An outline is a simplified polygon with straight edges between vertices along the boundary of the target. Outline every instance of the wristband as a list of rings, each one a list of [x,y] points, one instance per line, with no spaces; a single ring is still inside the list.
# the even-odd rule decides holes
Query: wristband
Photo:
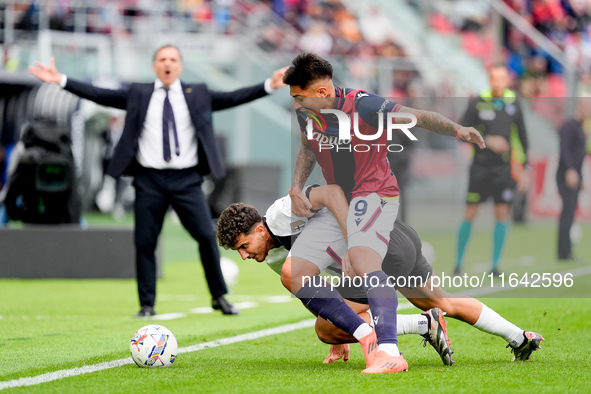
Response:
[[[306,188],[305,193],[306,198],[309,200],[310,196],[309,198],[310,193],[313,188],[320,187],[317,183]],[[312,209],[309,209],[310,212],[314,213],[318,213],[321,209],[316,210]]]

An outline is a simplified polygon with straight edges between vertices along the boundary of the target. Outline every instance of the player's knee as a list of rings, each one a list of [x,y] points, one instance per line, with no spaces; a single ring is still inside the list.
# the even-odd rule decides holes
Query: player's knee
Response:
[[[379,270],[381,270],[382,262],[382,257],[374,250],[370,248],[362,246],[357,246],[349,249],[349,258],[352,265],[356,272],[365,274]]]
[[[466,205],[465,216],[465,220],[469,222],[472,222],[478,214],[479,204],[475,203],[470,203]]]
[[[331,198],[340,198],[345,197],[345,195],[342,189],[339,185],[332,184],[330,185],[325,185],[325,189],[331,196]]]
[[[281,281],[284,287],[288,290],[293,294],[296,295],[303,286],[304,279],[301,275],[295,274],[295,275],[288,269],[283,268],[281,274]]]
[[[434,302],[432,307],[436,307],[440,309],[450,315],[455,315],[455,310],[452,304],[448,298],[439,298],[437,299],[433,299]]]

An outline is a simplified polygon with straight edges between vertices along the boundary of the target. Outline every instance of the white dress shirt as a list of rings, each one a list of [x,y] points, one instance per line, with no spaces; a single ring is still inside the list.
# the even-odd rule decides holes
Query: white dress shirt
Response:
[[[169,136],[171,151],[171,160],[167,163],[163,157],[163,139],[162,122],[164,101],[166,93],[162,82],[157,78],[154,87],[154,91],[151,97],[143,127],[139,140],[137,158],[139,164],[144,167],[158,169],[183,169],[192,167],[197,165],[197,141],[195,128],[191,120],[189,110],[183,92],[179,78],[170,86],[168,95],[174,114],[180,151],[178,157],[175,151],[175,141],[172,129]]]

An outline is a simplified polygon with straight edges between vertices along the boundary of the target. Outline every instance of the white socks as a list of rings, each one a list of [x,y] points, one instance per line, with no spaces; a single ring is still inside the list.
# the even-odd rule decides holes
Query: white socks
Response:
[[[354,338],[358,340],[371,333],[373,329],[372,328],[369,324],[365,323],[363,323],[357,328],[353,334]]]
[[[503,338],[512,345],[516,347],[522,344],[524,339],[523,330],[505,319],[484,304],[482,304],[482,310],[478,320],[473,326],[485,332],[499,336]]]
[[[428,320],[427,316],[420,314],[397,314],[397,335],[413,334],[417,334],[422,335],[426,334],[428,330]],[[366,311],[370,316],[370,323],[373,327],[373,318],[370,310]]]
[[[378,351],[383,351],[390,355],[391,356],[396,357],[400,356],[400,353],[397,344],[389,343],[387,344],[379,344],[378,347]]]
[[[426,316],[418,314],[411,315],[407,314],[397,314],[397,335],[412,334],[418,334],[422,335],[427,333],[428,327],[428,320]],[[400,356],[400,353],[397,344],[390,343],[386,344],[382,344],[378,345],[378,351],[383,351],[391,356],[396,357]],[[358,327],[352,335],[358,340],[371,333],[372,327],[365,323]],[[373,322],[371,318],[371,312],[367,311],[370,313],[370,321]]]
[[[423,335],[427,333],[428,329],[428,317],[420,314],[415,314],[411,315],[407,314],[397,314],[397,335],[412,334],[416,334]]]

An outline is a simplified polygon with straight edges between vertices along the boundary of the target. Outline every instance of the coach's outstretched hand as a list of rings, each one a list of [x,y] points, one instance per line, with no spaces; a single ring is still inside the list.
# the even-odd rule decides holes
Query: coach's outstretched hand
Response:
[[[59,73],[55,65],[54,57],[51,57],[49,66],[45,66],[45,65],[39,62],[35,62],[35,65],[28,68],[29,72],[44,82],[50,82],[58,84],[61,82],[61,73]]]
[[[322,362],[325,364],[332,363],[342,358],[344,362],[347,362],[349,358],[350,348],[349,344],[340,344],[338,345],[331,345],[329,353],[325,360]]]
[[[486,148],[485,142],[482,136],[475,128],[471,127],[459,127],[456,131],[456,138],[460,139],[467,142],[473,143],[477,145],[482,149]]]
[[[270,79],[271,80],[270,85],[272,89],[277,89],[282,87],[286,85],[283,82],[283,76],[288,68],[287,66],[274,71]]]

